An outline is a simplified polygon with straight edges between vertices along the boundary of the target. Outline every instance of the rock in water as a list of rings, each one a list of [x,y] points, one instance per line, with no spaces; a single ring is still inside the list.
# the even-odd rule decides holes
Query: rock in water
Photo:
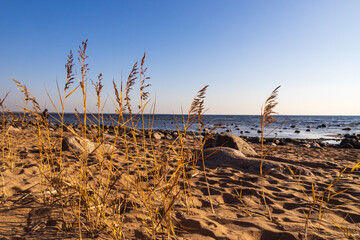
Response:
[[[213,135],[213,138],[206,139],[205,148],[218,147],[227,147],[239,150],[245,155],[247,155],[252,156],[257,155],[254,149],[245,141],[241,138],[237,136],[227,133],[219,133],[221,134],[217,134]]]
[[[99,153],[106,154],[104,155],[110,154],[117,149],[112,145],[108,144],[104,144],[104,143],[99,146],[98,144],[86,139],[75,136],[71,136],[73,137],[67,137],[62,140],[62,150],[64,150],[73,151],[81,154],[85,152],[89,154],[94,152],[95,150]]]

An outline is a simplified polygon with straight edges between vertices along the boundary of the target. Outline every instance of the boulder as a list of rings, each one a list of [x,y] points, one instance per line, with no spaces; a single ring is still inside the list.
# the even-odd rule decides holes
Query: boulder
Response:
[[[360,148],[360,144],[359,140],[355,137],[350,137],[352,138],[348,137],[350,138],[344,138],[340,143],[340,147],[343,148],[354,148],[358,149]]]
[[[206,140],[205,144],[205,148],[218,147],[227,147],[239,150],[245,155],[247,155],[252,156],[257,155],[254,149],[244,140],[238,136],[227,133],[219,133],[221,134],[217,134],[213,135],[213,138],[210,138]]]
[[[259,173],[260,169],[261,159],[259,158],[247,157],[239,150],[227,147],[215,147],[213,148],[204,149],[203,153],[206,168],[231,167],[241,170],[245,172],[250,172]],[[290,174],[288,167],[290,167],[295,175],[303,175],[307,176],[314,177],[314,175],[310,170],[303,167],[287,163],[274,161],[270,160],[265,160],[263,163],[263,172],[283,173]],[[197,165],[202,166],[202,161],[201,159],[197,161]]]
[[[73,151],[77,153],[82,154],[86,152],[89,154],[93,153],[95,151],[99,153],[107,155],[107,154],[111,154],[112,152],[116,150],[116,148],[112,145],[103,143],[103,144],[98,145],[98,144],[93,142],[88,139],[81,138],[76,136],[70,136],[72,137],[67,137],[62,140],[62,150],[67,151]]]

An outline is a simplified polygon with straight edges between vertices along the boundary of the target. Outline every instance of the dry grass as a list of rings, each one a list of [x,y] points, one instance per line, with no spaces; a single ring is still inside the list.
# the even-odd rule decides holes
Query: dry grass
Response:
[[[124,90],[122,80],[118,89],[117,83],[113,81],[115,96],[114,102],[118,115],[112,126],[108,127],[104,121],[103,112],[104,106],[101,94],[103,86],[101,72],[96,82],[91,81],[96,94],[97,104],[97,113],[89,112],[87,105],[88,90],[87,85],[87,73],[89,69],[86,56],[87,41],[84,41],[78,49],[78,62],[80,66],[80,75],[76,74],[72,51],[65,66],[67,75],[62,93],[58,84],[60,107],[56,106],[54,98],[47,94],[58,116],[52,120],[57,122],[57,138],[53,138],[53,124],[41,117],[42,109],[27,87],[14,79],[13,80],[22,93],[25,104],[22,122],[26,124],[30,117],[32,121],[31,125],[36,133],[40,152],[42,203],[60,206],[63,223],[63,230],[77,232],[80,238],[107,235],[115,239],[127,238],[122,231],[129,212],[135,212],[135,220],[145,227],[145,236],[155,239],[159,236],[171,238],[178,230],[172,218],[177,205],[191,206],[191,177],[188,173],[194,166],[197,159],[193,153],[196,146],[202,146],[205,139],[197,138],[198,143],[191,149],[185,147],[189,128],[197,122],[202,129],[201,116],[203,114],[205,93],[207,86],[200,90],[194,99],[182,131],[178,130],[177,137],[164,145],[160,145],[152,139],[153,129],[145,129],[145,121],[153,121],[152,117],[146,120],[145,115],[149,101],[148,82],[150,78],[146,76],[145,53],[138,70],[138,63],[135,63],[127,79]],[[82,96],[81,113],[76,110],[79,124],[76,130],[64,123],[64,111],[68,98],[80,89]],[[136,112],[131,105],[130,92],[139,78],[140,84],[140,104]],[[69,148],[75,159],[71,160],[63,147],[67,139],[77,137],[83,150]],[[10,158],[15,151],[12,146],[8,146],[9,151],[4,150],[4,146],[18,143],[8,141],[10,132],[2,132],[2,152]],[[4,125],[8,115],[2,111]],[[154,112],[154,105],[149,109]],[[5,97],[1,102],[2,109]],[[75,86],[75,79],[79,82]],[[71,161],[72,167],[68,167]],[[112,131],[111,135],[106,133]]]

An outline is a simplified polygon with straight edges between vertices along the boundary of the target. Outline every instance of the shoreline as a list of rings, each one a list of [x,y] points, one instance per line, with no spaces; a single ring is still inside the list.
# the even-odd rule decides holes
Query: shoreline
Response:
[[[326,135],[331,138],[302,138],[280,137],[268,137],[264,138],[264,143],[267,145],[271,144],[276,145],[288,145],[305,146],[310,147],[316,143],[315,147],[325,147],[342,148],[341,144],[342,140],[348,138],[359,137],[359,134],[339,134],[337,135]],[[171,140],[176,138],[179,132],[174,130],[150,129],[144,129],[147,138],[150,131],[151,133],[157,132],[161,134],[161,137],[157,140],[162,139],[166,139]],[[215,132],[211,134],[219,134],[226,133],[238,136],[247,141],[253,143],[260,143],[260,136],[250,136],[243,134],[237,135],[230,131],[228,132]],[[11,120],[7,121],[3,121],[3,123],[7,128],[10,126],[21,129],[22,121],[18,120]],[[108,133],[113,134],[116,127],[111,125],[100,125],[104,132],[108,134]],[[191,130],[187,132],[196,137],[204,136],[205,131],[195,131]],[[69,123],[71,124],[63,124],[68,128],[70,127],[79,131],[82,125],[80,124]],[[60,127],[60,124],[49,122],[49,128],[53,129],[53,131],[57,131]],[[35,122],[33,121],[25,120],[23,124],[35,126]],[[87,127],[89,129],[97,129],[99,125],[94,125],[88,124]],[[142,136],[142,129],[136,129],[138,136]],[[0,125],[0,129],[2,129],[3,125]],[[63,131],[67,131],[66,127]]]

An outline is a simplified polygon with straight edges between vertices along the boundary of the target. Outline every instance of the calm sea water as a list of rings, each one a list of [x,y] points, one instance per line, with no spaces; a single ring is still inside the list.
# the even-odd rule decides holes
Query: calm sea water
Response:
[[[268,127],[268,131],[276,127],[276,130],[269,137],[273,137],[276,133],[279,138],[320,139],[318,138],[333,139],[339,134],[360,134],[360,116],[286,116],[278,115],[275,123]],[[217,125],[223,126],[215,131],[220,132],[224,132],[229,131],[233,134],[245,136],[259,136],[258,130],[260,130],[260,116],[256,115],[203,115],[203,121],[205,128],[209,129]],[[154,115],[145,115],[145,119],[144,124],[146,129],[151,127],[150,120],[154,117],[152,128],[158,130],[176,130],[178,125],[179,129],[183,129],[182,119],[182,115],[175,115],[158,114]],[[113,114],[104,114],[104,123],[111,126],[117,118],[117,115]],[[74,114],[65,114],[65,123],[78,123],[78,120]],[[141,118],[138,118],[137,128],[142,126]],[[192,130],[198,130],[195,124]],[[349,127],[352,130],[342,130]],[[93,121],[95,119],[90,116],[88,117]],[[294,133],[297,129],[301,133]],[[319,127],[324,124],[327,127]],[[305,130],[310,129],[310,131]]]

